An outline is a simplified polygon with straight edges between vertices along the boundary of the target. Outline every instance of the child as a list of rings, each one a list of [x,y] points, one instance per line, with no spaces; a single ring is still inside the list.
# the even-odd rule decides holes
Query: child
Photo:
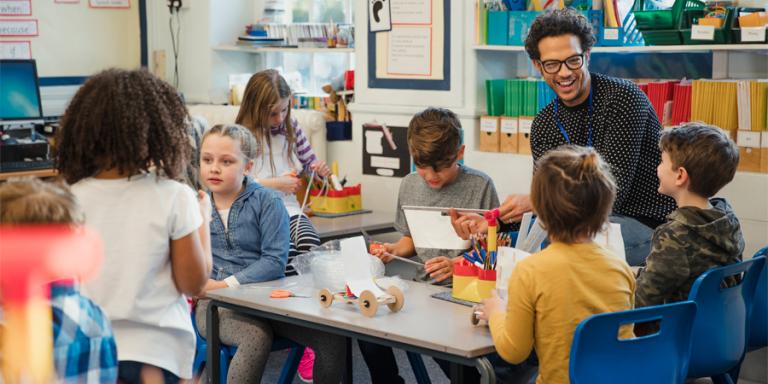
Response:
[[[264,188],[249,177],[257,147],[255,139],[247,129],[238,125],[216,125],[203,135],[201,150],[200,181],[209,189],[215,208],[211,228],[214,268],[205,290],[214,289],[277,279],[284,277],[289,245],[288,217],[280,196],[274,191]],[[309,345],[323,352],[315,363],[314,379],[320,383],[340,381],[343,371],[345,344],[344,338],[291,325],[251,317],[220,309],[220,333],[223,344],[238,346],[229,369],[227,381],[233,383],[260,382],[271,347],[273,334],[289,338],[303,345]],[[198,302],[196,315],[201,334],[206,332],[206,313],[210,300],[203,299]]]
[[[745,244],[738,220],[729,204],[722,198],[710,198],[733,179],[739,160],[738,149],[725,133],[718,128],[698,123],[689,123],[663,132],[660,141],[662,159],[657,169],[660,193],[675,198],[678,208],[668,216],[669,221],[656,229],[652,238],[651,251],[647,259],[645,269],[641,271],[637,280],[636,305],[641,307],[686,300],[693,283],[699,275],[709,269],[741,261]]]
[[[300,186],[300,179],[296,176],[302,172],[309,175],[314,171],[319,177],[329,177],[330,170],[326,163],[316,158],[307,138],[290,114],[292,95],[291,90],[283,77],[275,70],[264,70],[253,75],[246,86],[241,107],[235,122],[246,127],[255,135],[258,146],[257,155],[254,159],[252,175],[261,185],[281,192],[284,203],[290,217],[290,227],[291,245],[287,275],[296,274],[290,262],[296,255],[306,252],[314,246],[319,245],[320,240],[316,230],[301,210],[296,194]]]
[[[403,257],[418,256],[425,264],[426,280],[432,279],[436,282],[446,282],[452,275],[453,260],[461,259],[460,250],[427,249],[415,248],[402,207],[406,205],[490,209],[499,206],[498,196],[492,181],[486,174],[460,164],[464,151],[464,146],[461,142],[461,125],[456,115],[449,110],[440,108],[428,108],[414,116],[408,125],[408,146],[418,172],[406,176],[401,183],[398,197],[395,227],[402,235],[399,241],[393,244],[387,243],[373,253],[387,263],[391,261],[387,253]],[[404,382],[398,374],[397,365],[391,348],[361,341],[359,345],[370,371],[374,383]]]
[[[510,276],[506,312],[502,300],[495,296],[485,300],[478,309],[480,318],[487,320],[496,349],[503,359],[514,364],[525,361],[534,346],[539,360],[539,374],[536,383],[569,383],[568,359],[574,331],[582,320],[594,314],[631,309],[633,305],[635,283],[628,264],[591,240],[606,224],[615,198],[616,188],[607,166],[593,149],[584,147],[564,146],[546,153],[537,164],[531,187],[531,199],[534,210],[548,232],[551,243],[548,247],[518,263]],[[623,328],[620,333],[624,337],[632,337],[631,329]]]
[[[115,341],[109,321],[100,308],[90,300],[80,294],[76,284],[72,280],[56,281],[51,284],[51,304],[53,316],[53,362],[58,382],[71,383],[94,381],[104,383],[117,381],[117,354]],[[44,182],[34,178],[10,180],[0,186],[0,225],[54,224],[71,225],[79,224],[80,220],[74,197],[66,187]]]
[[[105,261],[101,273],[83,287],[84,292],[105,309],[111,320],[118,348],[119,380],[128,383],[137,383],[151,376],[161,375],[167,384],[177,382],[181,378],[191,378],[195,346],[195,336],[185,295],[192,296],[201,293],[210,272],[210,253],[206,218],[210,218],[210,203],[201,194],[199,204],[193,190],[174,180],[181,175],[190,151],[190,144],[186,125],[187,111],[176,91],[169,85],[143,70],[130,71],[111,69],[94,75],[77,92],[63,117],[57,139],[57,170],[72,186],[72,190],[84,211],[86,224],[100,233],[105,249]]]

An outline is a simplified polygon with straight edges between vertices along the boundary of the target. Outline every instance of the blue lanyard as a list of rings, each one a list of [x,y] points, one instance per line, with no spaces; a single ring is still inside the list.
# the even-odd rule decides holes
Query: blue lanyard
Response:
[[[592,132],[592,122],[591,120],[593,103],[592,98],[592,87],[590,87],[590,91],[588,99],[588,130],[587,147],[593,147]],[[571,145],[571,141],[567,132],[562,124],[559,120],[558,115],[558,101],[555,101],[554,108],[554,113],[555,123],[567,143]]]

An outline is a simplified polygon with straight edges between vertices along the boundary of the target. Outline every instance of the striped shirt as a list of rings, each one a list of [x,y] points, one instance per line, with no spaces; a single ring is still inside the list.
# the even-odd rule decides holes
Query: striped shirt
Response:
[[[311,172],[310,168],[311,164],[318,160],[312,149],[308,139],[299,126],[296,120],[292,118],[291,122],[295,132],[295,146],[294,151],[302,165],[303,171],[308,174]],[[287,130],[284,123],[280,126],[269,131],[271,135],[281,135],[286,136]]]

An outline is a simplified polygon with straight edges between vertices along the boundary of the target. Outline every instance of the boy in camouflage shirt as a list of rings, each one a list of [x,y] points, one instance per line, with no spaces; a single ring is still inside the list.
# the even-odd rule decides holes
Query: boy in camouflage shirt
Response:
[[[663,132],[660,141],[662,160],[657,169],[659,181],[659,192],[675,199],[678,208],[668,216],[668,222],[656,228],[652,240],[651,251],[646,261],[646,268],[639,273],[636,291],[636,308],[686,300],[693,283],[702,273],[709,269],[734,263],[741,260],[744,244],[739,222],[732,209],[724,198],[710,198],[733,179],[739,159],[738,149],[725,133],[718,128],[696,123],[683,125]]]

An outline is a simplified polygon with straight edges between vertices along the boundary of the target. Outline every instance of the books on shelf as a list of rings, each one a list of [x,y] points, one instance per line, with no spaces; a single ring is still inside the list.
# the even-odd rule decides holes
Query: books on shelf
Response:
[[[263,47],[267,47],[284,46],[285,40],[282,38],[274,38],[258,36],[244,35],[243,36],[239,36],[237,42],[236,40],[236,45],[242,46]]]

